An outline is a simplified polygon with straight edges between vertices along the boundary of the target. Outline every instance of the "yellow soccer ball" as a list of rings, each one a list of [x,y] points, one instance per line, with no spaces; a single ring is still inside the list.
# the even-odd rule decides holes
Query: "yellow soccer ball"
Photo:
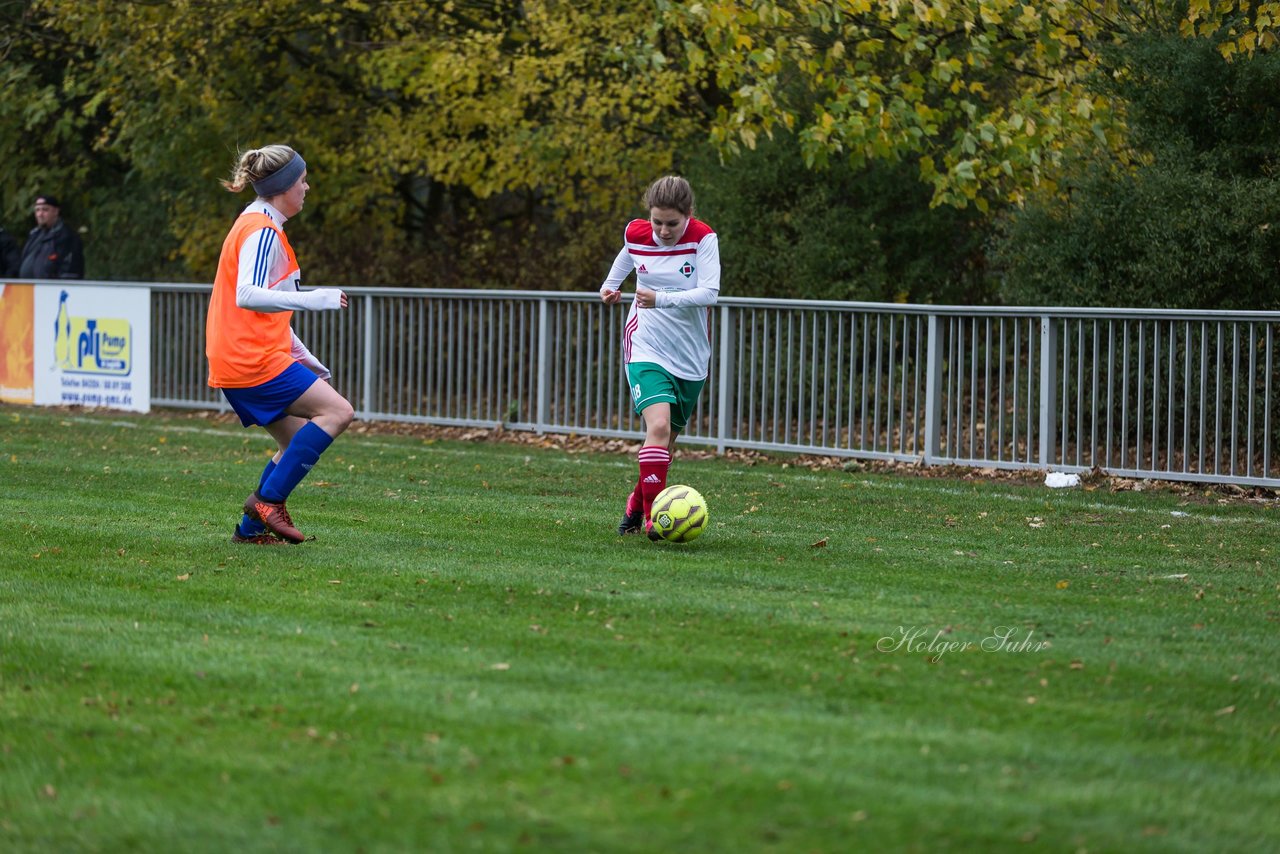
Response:
[[[688,485],[673,485],[666,488],[655,497],[650,514],[653,530],[663,539],[670,542],[689,542],[701,535],[709,519],[706,503],[701,494]]]

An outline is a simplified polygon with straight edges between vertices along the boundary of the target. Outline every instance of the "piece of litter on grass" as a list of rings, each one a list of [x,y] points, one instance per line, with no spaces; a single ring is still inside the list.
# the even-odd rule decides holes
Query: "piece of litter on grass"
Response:
[[[1180,574],[1172,574],[1161,577],[1167,579],[1184,579],[1188,577],[1188,574],[1184,573]]]
[[[1079,475],[1070,473],[1056,472],[1049,472],[1046,476],[1045,485],[1051,488],[1058,488],[1073,487],[1079,485],[1080,481]]]

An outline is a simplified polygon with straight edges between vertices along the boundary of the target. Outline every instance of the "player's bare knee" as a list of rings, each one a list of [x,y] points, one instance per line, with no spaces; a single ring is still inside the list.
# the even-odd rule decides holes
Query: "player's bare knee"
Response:
[[[671,426],[669,421],[656,421],[648,425],[647,434],[647,444],[654,445],[665,446],[669,444],[671,435]]]
[[[344,432],[350,425],[354,418],[354,410],[350,403],[343,398],[340,405],[336,407],[333,416],[334,422],[337,429],[338,433]]]

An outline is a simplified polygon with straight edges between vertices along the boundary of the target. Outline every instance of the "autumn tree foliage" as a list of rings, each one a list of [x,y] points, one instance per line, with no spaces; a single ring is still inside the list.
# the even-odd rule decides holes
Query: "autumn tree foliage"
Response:
[[[926,182],[930,205],[975,209],[985,218],[1059,191],[1065,164],[1102,154],[1124,166],[1141,159],[1128,134],[1124,103],[1090,85],[1105,49],[1172,20],[1182,39],[1214,37],[1224,55],[1243,57],[1274,48],[1280,4],[1202,0],[737,0],[733,2],[478,0],[407,3],[396,0],[172,0],[162,3],[103,0],[8,0],[0,3],[0,131],[5,220],[17,223],[37,186],[56,185],[113,244],[90,273],[147,277],[160,267],[207,279],[227,221],[242,204],[216,187],[240,148],[271,141],[295,143],[312,167],[314,205],[292,226],[305,244],[308,278],[333,282],[562,288],[588,287],[599,279],[625,218],[638,213],[638,196],[649,180],[711,150],[728,165],[773,135],[798,145],[806,169],[888,162]],[[122,250],[146,239],[147,251]]]
[[[1222,44],[1205,38],[1190,43],[1172,30],[1135,39],[1105,59],[1125,73],[1105,76],[1108,89],[1127,105],[1129,136],[1142,157],[1134,168],[1121,170],[1101,160],[1082,164],[1064,176],[1065,198],[1037,198],[1003,221],[1000,238],[993,242],[992,261],[999,268],[1004,298],[1011,303],[1259,310],[1280,308],[1276,274],[1280,266],[1280,180],[1280,53],[1261,54],[1248,61],[1226,61],[1220,48],[1235,38],[1221,32]]]
[[[33,190],[29,171],[59,172],[67,182],[83,162],[113,154],[124,158],[133,177],[154,179],[176,241],[175,251],[195,274],[212,269],[225,223],[241,204],[215,188],[240,149],[278,140],[302,149],[310,167],[314,204],[295,226],[309,246],[308,270],[346,282],[535,285],[582,284],[583,248],[598,262],[602,234],[619,232],[618,211],[632,212],[645,182],[670,169],[679,146],[700,127],[703,108],[657,45],[660,25],[633,4],[473,2],[429,3],[285,0],[271,4],[177,0],[164,4],[37,0],[7,28],[32,44],[23,69],[57,68],[59,77],[30,97],[51,103],[45,127],[79,127],[56,151],[27,150],[25,164],[11,163],[10,179]],[[52,153],[61,162],[38,165]]]
[[[731,98],[717,108],[710,135],[727,151],[753,147],[760,136],[784,127],[800,134],[808,162],[818,166],[838,156],[854,160],[915,158],[922,177],[934,186],[934,204],[993,206],[1022,203],[1030,192],[1053,191],[1065,160],[1098,147],[1123,155],[1127,150],[1122,104],[1100,95],[1090,83],[1104,50],[1173,20],[1186,38],[1203,37],[1226,30],[1221,50],[1230,55],[1275,47],[1280,3],[1069,0],[1031,3],[1024,0],[759,0],[755,2],[668,4],[689,35],[689,68],[710,75]]]

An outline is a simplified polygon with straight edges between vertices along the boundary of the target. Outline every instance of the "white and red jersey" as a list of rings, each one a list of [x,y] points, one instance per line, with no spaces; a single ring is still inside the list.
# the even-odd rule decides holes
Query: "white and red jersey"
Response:
[[[704,379],[708,373],[710,354],[710,308],[718,297],[721,270],[717,234],[703,222],[690,217],[683,233],[674,245],[663,245],[657,240],[650,221],[635,219],[626,226],[623,248],[615,259],[601,291],[618,291],[626,278],[634,269],[638,285],[656,292],[656,307],[643,309],[632,303],[624,330],[624,362],[655,362],[678,378],[690,380]]]

